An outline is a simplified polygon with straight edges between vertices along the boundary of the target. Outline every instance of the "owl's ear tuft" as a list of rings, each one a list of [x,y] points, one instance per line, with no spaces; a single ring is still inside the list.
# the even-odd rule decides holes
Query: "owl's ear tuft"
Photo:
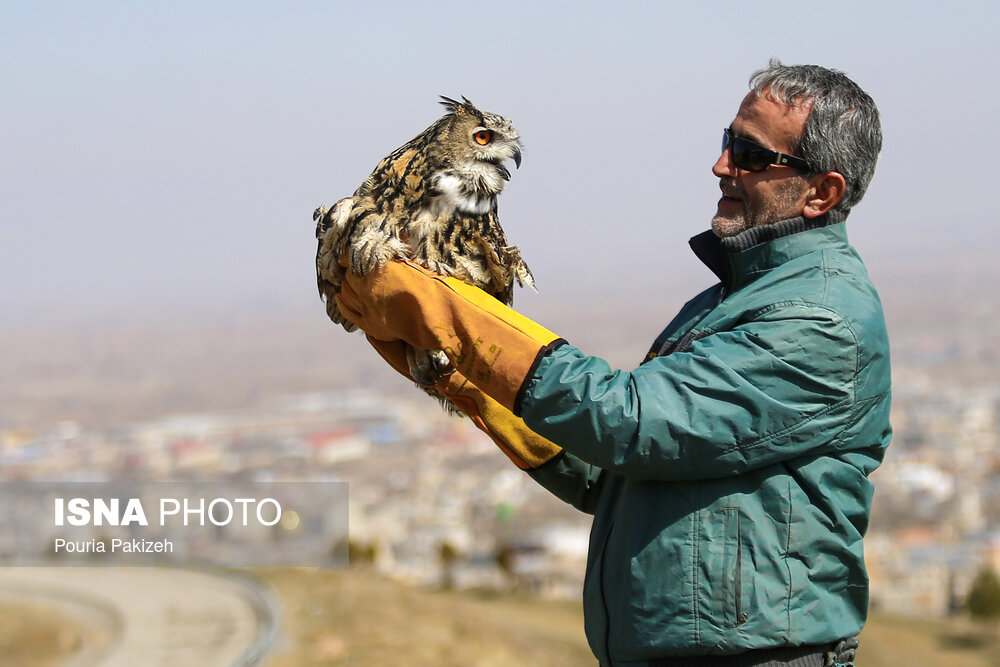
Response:
[[[472,102],[463,96],[462,103],[445,96],[441,96],[441,103],[450,113],[457,114],[467,113],[473,115],[479,115],[479,111]]]

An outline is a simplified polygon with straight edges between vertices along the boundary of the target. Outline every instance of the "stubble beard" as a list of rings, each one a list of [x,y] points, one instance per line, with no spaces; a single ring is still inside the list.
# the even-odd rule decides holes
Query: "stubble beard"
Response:
[[[797,203],[802,190],[804,178],[794,177],[785,182],[773,196],[757,205],[751,204],[746,197],[745,193],[741,192],[742,213],[726,214],[717,213],[712,220],[712,230],[718,238],[734,236],[750,228],[772,224],[801,214],[801,210],[797,210]],[[729,192],[736,191],[731,186]]]

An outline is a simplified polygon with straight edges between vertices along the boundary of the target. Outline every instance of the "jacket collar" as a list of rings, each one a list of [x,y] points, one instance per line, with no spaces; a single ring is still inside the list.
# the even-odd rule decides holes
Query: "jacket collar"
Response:
[[[736,236],[720,239],[710,229],[690,239],[689,244],[698,258],[719,277],[720,281],[731,291],[751,281],[756,276],[799,256],[823,247],[839,246],[847,247],[847,237],[844,222],[847,217],[847,212],[831,211],[817,218],[806,219],[801,216],[746,230]]]

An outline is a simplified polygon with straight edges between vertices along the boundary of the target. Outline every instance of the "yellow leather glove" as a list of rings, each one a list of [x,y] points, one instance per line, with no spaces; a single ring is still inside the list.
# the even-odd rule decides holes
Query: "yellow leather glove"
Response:
[[[518,417],[485,394],[458,371],[438,381],[435,388],[471,419],[473,423],[490,437],[504,454],[520,468],[525,470],[535,468],[550,460],[560,452],[562,448],[534,432]],[[368,341],[377,352],[399,373],[412,380],[406,359],[405,344],[401,341],[380,341],[369,336]]]
[[[411,262],[396,260],[387,263],[382,269],[359,276],[348,271],[336,300],[341,312],[372,338],[383,341],[402,340],[417,348],[443,350],[459,373],[509,411],[514,412],[519,392],[541,357],[553,343],[562,342],[558,336],[501,303],[481,290],[456,279],[435,274]]]

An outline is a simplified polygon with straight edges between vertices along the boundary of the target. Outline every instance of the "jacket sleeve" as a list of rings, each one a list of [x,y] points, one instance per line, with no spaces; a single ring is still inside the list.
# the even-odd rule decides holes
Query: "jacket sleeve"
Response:
[[[837,439],[850,423],[858,361],[858,343],[848,324],[837,314],[819,305],[797,303],[773,306],[732,329],[702,334],[687,350],[654,359],[629,372],[612,370],[604,360],[586,356],[567,344],[544,357],[529,380],[518,408],[529,427],[560,445],[581,460],[632,479],[691,480],[731,476],[810,453],[821,453],[844,445]]]
[[[540,466],[526,471],[534,480],[554,495],[584,513],[594,514],[601,487],[605,483],[606,476],[603,470],[580,459],[564,450],[553,458]]]

